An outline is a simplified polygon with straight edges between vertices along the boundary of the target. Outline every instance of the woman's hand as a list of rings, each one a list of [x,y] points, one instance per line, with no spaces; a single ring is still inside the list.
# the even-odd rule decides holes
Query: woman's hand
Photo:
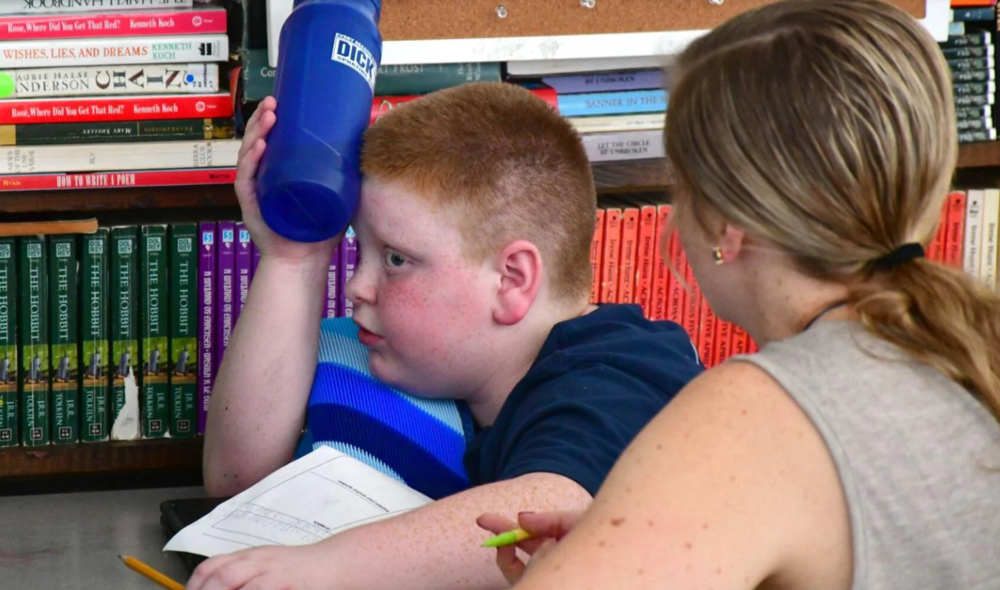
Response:
[[[574,511],[570,512],[546,512],[540,513],[526,512],[519,514],[517,524],[498,514],[484,514],[477,519],[477,525],[495,534],[499,534],[519,527],[531,534],[531,538],[513,545],[497,548],[497,564],[504,576],[513,587],[521,577],[528,566],[518,557],[516,549],[520,549],[532,557],[530,564],[536,563],[564,536],[570,531],[582,515],[584,511]]]

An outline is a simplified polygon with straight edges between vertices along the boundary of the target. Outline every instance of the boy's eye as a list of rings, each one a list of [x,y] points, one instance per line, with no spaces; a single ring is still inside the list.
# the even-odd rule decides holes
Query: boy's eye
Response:
[[[399,268],[406,264],[406,259],[400,254],[388,250],[385,254],[385,263],[387,267],[392,268]]]

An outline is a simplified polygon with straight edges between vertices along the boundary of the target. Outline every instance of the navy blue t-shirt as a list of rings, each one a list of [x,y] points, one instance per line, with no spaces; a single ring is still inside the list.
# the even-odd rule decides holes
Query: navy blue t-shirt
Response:
[[[474,486],[539,472],[555,473],[573,480],[594,495],[627,445],[682,387],[704,369],[688,334],[674,322],[645,320],[638,305],[603,305],[592,313],[555,325],[530,369],[509,395],[493,425],[476,433],[465,455],[465,468]]]

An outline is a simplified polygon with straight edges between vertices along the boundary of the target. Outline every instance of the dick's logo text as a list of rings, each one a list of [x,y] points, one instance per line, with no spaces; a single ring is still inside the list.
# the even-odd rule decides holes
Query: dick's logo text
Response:
[[[373,92],[377,73],[377,65],[371,53],[358,41],[348,36],[338,33],[335,35],[334,50],[331,59],[355,70],[366,80]]]

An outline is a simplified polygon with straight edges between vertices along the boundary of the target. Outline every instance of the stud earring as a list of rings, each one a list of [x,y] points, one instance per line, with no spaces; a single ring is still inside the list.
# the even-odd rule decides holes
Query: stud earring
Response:
[[[720,265],[724,264],[724,260],[722,251],[720,247],[715,247],[712,252],[713,259],[716,265]]]

